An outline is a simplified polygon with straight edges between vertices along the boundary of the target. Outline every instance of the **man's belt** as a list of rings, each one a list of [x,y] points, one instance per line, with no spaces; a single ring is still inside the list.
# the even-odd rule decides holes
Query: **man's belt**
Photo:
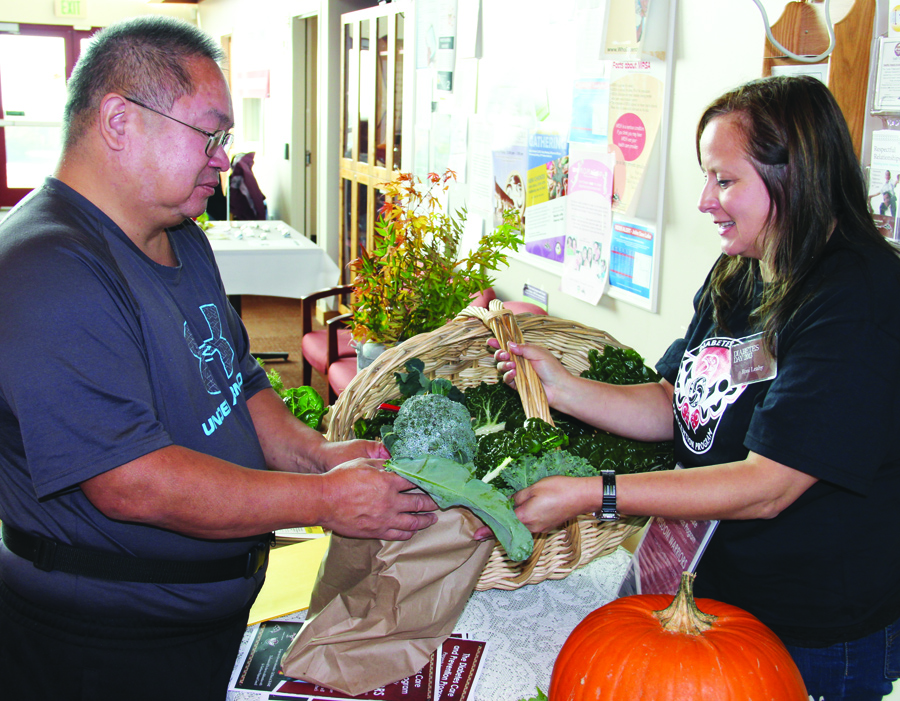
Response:
[[[41,537],[25,533],[3,522],[2,527],[2,542],[11,552],[34,563],[35,567],[44,571],[56,571],[108,580],[163,584],[189,584],[206,583],[252,577],[266,564],[272,538],[258,543],[246,554],[222,559],[207,561],[184,561],[141,558],[71,546]]]

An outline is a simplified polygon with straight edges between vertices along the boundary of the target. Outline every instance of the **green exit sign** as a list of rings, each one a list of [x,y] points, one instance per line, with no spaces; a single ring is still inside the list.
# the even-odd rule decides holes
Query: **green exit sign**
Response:
[[[55,13],[57,17],[63,17],[85,19],[87,16],[87,0],[55,0]]]

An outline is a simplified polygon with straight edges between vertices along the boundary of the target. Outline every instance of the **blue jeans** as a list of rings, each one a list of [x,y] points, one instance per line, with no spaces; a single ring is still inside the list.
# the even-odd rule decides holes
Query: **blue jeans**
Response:
[[[806,684],[810,698],[814,701],[872,701],[879,700],[892,691],[892,682],[900,677],[900,619],[884,629],[861,639],[824,648],[808,648],[787,646]]]

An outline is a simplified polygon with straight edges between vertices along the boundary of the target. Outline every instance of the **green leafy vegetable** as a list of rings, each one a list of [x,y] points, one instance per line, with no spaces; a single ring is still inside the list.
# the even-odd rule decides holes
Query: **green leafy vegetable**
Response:
[[[303,386],[295,388],[285,388],[282,378],[275,369],[266,370],[268,378],[273,390],[279,395],[291,411],[294,416],[314,429],[318,429],[322,418],[328,409],[323,399],[313,387]],[[264,368],[264,363],[258,360],[260,366]]]
[[[480,478],[509,457],[514,460],[525,455],[534,455],[568,446],[569,439],[563,430],[553,426],[539,418],[528,418],[523,425],[511,431],[507,430],[485,435],[479,439],[474,460],[477,474]]]
[[[431,456],[418,459],[391,459],[386,465],[385,469],[399,474],[415,484],[431,496],[442,509],[458,506],[463,506],[471,510],[490,527],[512,560],[521,561],[527,559],[533,548],[533,537],[526,527],[519,521],[514,512],[512,503],[498,490],[473,476],[471,464],[466,465],[438,457]]]
[[[490,475],[485,477],[483,481],[492,481],[499,490],[509,496],[525,488],[546,477],[559,475],[573,477],[587,477],[596,476],[597,472],[588,460],[563,450],[556,450],[539,456],[531,455],[526,455],[508,463],[504,468],[497,473],[495,480],[489,480]]]
[[[371,419],[361,418],[354,423],[353,430],[355,438],[371,440],[380,439],[382,436],[382,427],[391,428],[399,412],[395,410],[378,409],[374,416]]]
[[[462,392],[452,385],[450,381],[444,378],[430,379],[424,374],[424,362],[418,358],[413,358],[405,363],[407,373],[394,373],[400,393],[405,397],[411,397],[416,395],[429,393],[446,396],[459,403],[464,403],[464,397]]]
[[[308,385],[284,390],[283,399],[285,403],[295,416],[312,428],[318,429],[322,418],[327,410],[324,400],[315,389]]]
[[[601,352],[596,349],[589,350],[588,355],[590,367],[581,373],[582,377],[603,382],[620,385],[637,384],[660,381],[660,375],[645,365],[643,357],[636,351],[632,349],[623,349],[607,344]]]
[[[477,436],[503,430],[507,427],[507,423],[513,419],[521,423],[524,419],[524,412],[521,401],[517,392],[503,382],[491,383],[482,382],[468,388],[463,391],[466,406],[472,416],[472,424]]]

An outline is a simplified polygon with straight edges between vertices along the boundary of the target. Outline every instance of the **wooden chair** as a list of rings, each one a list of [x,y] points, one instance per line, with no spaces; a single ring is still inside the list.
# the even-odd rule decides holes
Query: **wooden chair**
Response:
[[[326,322],[326,329],[313,329],[313,317],[318,300],[350,294],[353,285],[343,285],[317,291],[301,298],[301,327],[302,381],[304,385],[310,385],[314,368],[328,380],[331,366],[340,363],[347,366],[350,359],[354,368],[356,363],[356,349],[350,345],[351,333],[345,322],[349,315],[334,317]],[[337,395],[329,380],[329,404],[333,404]]]

